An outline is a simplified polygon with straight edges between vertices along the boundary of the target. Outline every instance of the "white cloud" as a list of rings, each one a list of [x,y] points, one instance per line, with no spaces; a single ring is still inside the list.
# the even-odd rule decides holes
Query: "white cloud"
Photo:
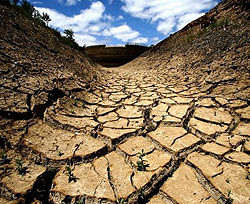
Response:
[[[99,1],[95,1],[97,2],[92,2],[91,6],[88,8],[80,11],[80,13],[72,16],[67,16],[55,10],[47,8],[39,7],[34,7],[41,13],[43,12],[48,13],[51,19],[50,26],[58,29],[62,34],[65,29],[73,29],[76,42],[80,45],[84,45],[85,44],[90,45],[103,43],[109,41],[108,37],[113,37],[118,39],[124,42],[129,42],[127,41],[133,42],[144,43],[148,42],[148,39],[141,36],[141,35],[138,31],[134,30],[126,24],[116,27],[111,26],[112,22],[116,20],[113,16],[105,13],[105,6]],[[106,37],[105,40],[98,40],[100,39]],[[118,18],[123,19],[120,15]]]
[[[134,39],[133,38],[132,43],[135,43],[144,44],[148,42],[148,38],[143,37],[139,37]]]
[[[113,0],[108,0],[108,3],[111,4],[113,3]]]
[[[177,28],[179,30],[181,29],[193,20],[196,19],[205,14],[206,13],[189,13],[191,14],[186,14],[182,16],[178,19],[178,23]]]
[[[66,2],[63,0],[57,0],[57,2],[61,4],[65,4],[67,6],[71,6],[75,5],[82,0],[66,0]]]
[[[77,3],[78,2],[82,0],[67,0],[66,3],[66,5],[73,6],[71,5],[76,5]]]
[[[116,27],[112,27],[109,29],[104,30],[103,35],[106,36],[112,36],[124,42],[126,42],[134,39],[140,36],[140,33],[132,29],[127,25],[123,25]]]
[[[80,46],[89,45],[94,45],[101,44],[101,42],[100,42],[93,36],[85,34],[75,34],[74,37],[76,41]]]
[[[151,40],[152,45],[153,44],[156,44],[160,42],[160,39],[157,37],[153,37]]]
[[[63,4],[63,1],[65,0],[57,0],[58,3]]]
[[[153,36],[152,41],[157,42],[155,41],[159,41],[159,38],[158,37],[154,37]]]
[[[125,4],[122,8],[125,12],[130,13],[132,16],[150,21],[157,24],[157,30],[163,34],[167,35],[181,28],[191,21],[199,17],[204,14],[204,10],[208,10],[215,6],[218,2],[218,0],[195,0],[197,1],[191,0],[156,0],[152,1],[146,0],[121,0]]]
[[[105,19],[103,20],[107,20],[112,21],[114,20],[114,17],[110,15],[106,14],[105,14],[103,18]]]
[[[35,5],[42,4],[44,3],[40,1],[39,1],[34,1],[31,3]]]
[[[37,10],[42,13],[43,12],[48,13],[51,19],[50,25],[55,28],[59,28],[62,31],[69,28],[73,30],[75,34],[75,40],[80,44],[91,44],[95,43],[96,45],[97,41],[96,38],[91,35],[98,35],[103,29],[107,27],[106,23],[102,21],[102,18],[103,20],[105,15],[107,21],[108,16],[104,14],[105,10],[104,6],[101,2],[97,1],[98,2],[93,2],[90,7],[90,8],[83,10],[80,11],[80,13],[71,17],[65,15],[54,10],[48,8],[36,7]],[[82,42],[86,39],[85,43]],[[82,35],[82,37],[79,36]]]
[[[68,28],[70,27],[72,18],[70,17],[68,17],[60,13],[55,10],[49,9],[50,8],[34,7],[41,13],[46,13],[50,16],[51,20],[50,25],[51,25],[56,28],[59,28],[63,30]]]
[[[117,20],[124,20],[124,17],[121,15],[120,14],[117,18]]]
[[[176,22],[174,17],[170,18],[169,18],[164,21],[159,21],[157,28],[157,32],[158,31],[164,34],[165,35],[170,34],[173,30],[175,26]]]

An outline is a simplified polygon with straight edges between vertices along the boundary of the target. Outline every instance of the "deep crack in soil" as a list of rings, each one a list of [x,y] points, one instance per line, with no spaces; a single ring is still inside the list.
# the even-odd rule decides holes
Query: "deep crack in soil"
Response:
[[[192,95],[183,97],[182,92],[186,91],[186,87],[178,87],[178,93],[174,92],[172,88],[160,83],[149,76],[142,81],[134,77],[128,78],[126,71],[108,70],[113,77],[96,89],[103,89],[102,94],[95,94],[94,101],[104,101],[112,105],[104,106],[89,101],[94,100],[78,92],[77,100],[73,97],[62,97],[48,107],[44,115],[44,123],[40,118],[33,121],[20,139],[23,146],[20,157],[27,166],[27,170],[36,172],[36,168],[48,167],[45,172],[35,174],[33,179],[17,174],[15,161],[7,165],[2,160],[1,175],[2,179],[1,192],[9,199],[18,198],[28,203],[37,200],[43,203],[73,203],[83,197],[85,203],[152,203],[156,202],[171,203],[201,202],[206,203],[227,203],[233,200],[243,203],[247,203],[249,198],[249,165],[250,161],[249,152],[249,126],[246,121],[234,123],[236,119],[247,118],[249,114],[248,105],[233,109],[226,105],[237,99],[222,97],[227,103],[222,105],[215,102],[216,96],[210,96],[210,90],[195,93],[196,97]],[[136,90],[136,95],[131,88],[129,94],[137,99],[128,104],[123,103],[130,97],[124,100],[115,100],[113,95],[117,98],[121,93],[123,98],[128,87],[134,86]],[[77,180],[69,181],[65,173],[63,164],[68,164],[72,167],[72,176],[76,176]],[[7,158],[17,158],[12,148],[2,145],[6,152]],[[86,101],[88,105],[79,104],[79,100]],[[19,181],[21,186],[13,185],[15,180]],[[212,160],[203,164],[202,158]],[[37,166],[31,167],[33,159]],[[35,159],[36,155],[40,155],[40,160]],[[213,161],[219,163],[215,167]],[[28,149],[33,153],[29,156]],[[162,91],[163,86],[167,94]],[[221,162],[225,166],[221,169]],[[8,136],[4,139],[9,142]],[[143,155],[139,161],[139,155]],[[110,86],[113,90],[109,91]]]

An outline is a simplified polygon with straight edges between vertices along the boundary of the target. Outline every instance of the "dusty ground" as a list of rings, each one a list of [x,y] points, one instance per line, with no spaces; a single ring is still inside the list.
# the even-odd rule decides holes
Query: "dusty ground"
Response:
[[[249,153],[250,149],[249,133],[250,127],[250,112],[248,100],[236,98],[219,93],[211,86],[171,86],[156,79],[155,74],[143,71],[136,71],[132,73],[123,69],[104,69],[110,73],[104,84],[100,84],[88,94],[81,92],[72,93],[71,98],[61,98],[48,108],[43,119],[36,119],[31,122],[23,129],[21,120],[13,124],[12,128],[16,129],[15,135],[6,135],[7,139],[14,144],[18,137],[19,148],[19,156],[6,146],[7,159],[1,161],[1,193],[8,199],[32,201],[37,199],[46,203],[46,198],[55,203],[147,203],[224,203],[233,201],[233,203],[250,203],[249,165],[250,161]],[[20,159],[24,162],[22,167],[26,167],[25,174],[19,175],[16,159]]]
[[[250,132],[249,19],[249,13],[243,0],[227,0],[205,16],[192,23],[183,30],[167,39],[139,58],[123,67],[112,69],[93,67],[82,54],[73,50],[62,44],[53,34],[43,37],[48,31],[20,18],[17,13],[0,10],[1,31],[0,36],[0,66],[0,203],[75,203],[95,204],[100,203],[148,203],[152,204],[201,203],[225,203],[246,204],[250,203]],[[205,28],[206,32],[199,30],[209,19],[213,22]]]

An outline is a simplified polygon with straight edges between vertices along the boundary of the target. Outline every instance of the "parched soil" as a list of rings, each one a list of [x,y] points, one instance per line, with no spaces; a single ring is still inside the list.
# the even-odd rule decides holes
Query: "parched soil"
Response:
[[[90,204],[120,204],[127,203],[168,204],[225,203],[246,204],[250,203],[250,121],[249,28],[249,11],[245,0],[226,0],[213,10],[162,42],[149,51],[130,63],[118,68],[105,68],[91,65],[83,55],[61,43],[59,38],[46,28],[37,26],[18,14],[0,6],[0,44],[1,48],[0,57],[0,203],[13,204],[19,203]]]
[[[14,151],[5,144],[7,159],[1,161],[1,194],[10,200],[40,201],[46,203],[46,199],[53,203],[231,203],[249,203],[250,195],[249,166],[250,162],[249,149],[250,112],[248,100],[236,98],[217,92],[218,87],[228,87],[225,82],[218,82],[217,86],[171,86],[158,80],[147,72],[143,71],[127,72],[122,69],[109,69],[102,72],[108,72],[109,78],[90,92],[86,93],[80,91],[72,93],[71,97],[61,97],[47,109],[43,119],[36,119],[25,124],[24,120],[20,120],[12,124],[12,134],[8,134],[8,129],[3,131],[6,138],[12,145],[16,144],[17,150]],[[21,159],[27,171],[21,176],[19,172],[15,159]]]

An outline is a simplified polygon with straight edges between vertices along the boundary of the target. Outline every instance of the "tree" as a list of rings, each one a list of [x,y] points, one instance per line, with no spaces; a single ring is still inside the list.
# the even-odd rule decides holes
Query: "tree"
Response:
[[[41,19],[42,17],[42,19],[46,24],[48,27],[48,22],[51,21],[51,20],[48,14],[43,12],[42,15]]]
[[[64,33],[66,36],[66,38],[73,40],[75,39],[73,39],[74,33],[72,29],[66,29],[65,28]]]
[[[33,16],[33,14],[35,11],[35,9],[33,5],[26,0],[22,0],[21,5],[22,8],[31,16]]]
[[[34,19],[38,19],[39,20],[40,19],[41,21],[42,17],[39,11],[35,9],[32,16]]]
[[[79,49],[79,45],[76,43],[73,37],[74,35],[74,33],[72,29],[65,29],[64,32],[65,36],[62,37],[64,43],[75,49]]]
[[[39,11],[35,9],[33,13],[32,17],[38,21],[41,25],[45,25],[46,24],[44,20],[43,21],[42,16]]]

